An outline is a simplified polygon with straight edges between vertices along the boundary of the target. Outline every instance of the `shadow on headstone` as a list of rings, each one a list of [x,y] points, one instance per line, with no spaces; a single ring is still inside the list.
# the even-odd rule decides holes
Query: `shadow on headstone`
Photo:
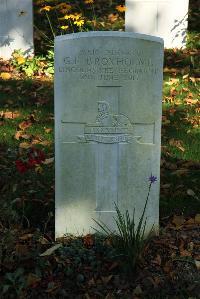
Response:
[[[20,49],[27,54],[33,54],[33,19],[32,0],[1,0],[0,5],[0,56],[6,59],[11,57],[12,52],[15,50]]]

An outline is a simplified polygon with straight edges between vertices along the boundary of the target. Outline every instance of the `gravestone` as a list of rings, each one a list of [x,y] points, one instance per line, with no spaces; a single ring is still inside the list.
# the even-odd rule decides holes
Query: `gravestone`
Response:
[[[148,190],[148,177],[152,174],[158,177],[158,181],[152,188],[146,213],[147,221],[147,230],[151,229],[154,223],[154,229],[158,229],[160,153],[161,108],[163,49],[163,42],[160,38],[138,34],[119,32],[90,32],[65,35],[55,38],[55,148],[56,170],[56,238],[66,233],[81,234],[89,233],[95,225],[93,218],[102,221],[114,230],[115,226],[113,216],[116,216],[115,202],[123,214],[128,209],[131,215],[135,207],[136,224],[138,222],[143,210]]]
[[[0,57],[3,57],[5,59],[10,59],[11,55],[14,50],[22,49],[27,54],[33,54],[33,19],[32,0],[0,0]]]
[[[158,36],[164,39],[164,44],[166,48],[178,48],[185,47],[186,41],[187,25],[189,0],[130,0],[126,0],[126,4],[127,8],[125,15],[125,25],[126,31],[143,33]]]

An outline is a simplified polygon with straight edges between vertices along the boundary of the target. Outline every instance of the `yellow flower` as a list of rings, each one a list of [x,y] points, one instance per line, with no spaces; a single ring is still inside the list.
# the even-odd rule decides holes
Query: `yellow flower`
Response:
[[[26,59],[22,56],[20,56],[16,58],[17,62],[19,65],[25,63]]]
[[[85,2],[84,0],[85,4],[93,4],[94,2],[94,0],[85,0]]]
[[[40,11],[41,13],[44,9],[44,11],[49,11],[53,8],[50,6],[46,6],[42,8],[41,7]]]
[[[80,20],[73,21],[75,22],[73,23],[79,27],[82,27],[84,23],[84,20],[82,19]]]
[[[118,5],[117,7],[116,5],[116,10],[120,12],[125,12],[126,10],[126,6],[124,5]]]
[[[68,14],[70,15],[66,15],[65,14],[64,19],[72,19],[73,21],[77,20],[76,21],[80,19],[81,15],[82,14]]]
[[[62,30],[65,30],[69,28],[69,26],[68,25],[64,25],[60,27]]]

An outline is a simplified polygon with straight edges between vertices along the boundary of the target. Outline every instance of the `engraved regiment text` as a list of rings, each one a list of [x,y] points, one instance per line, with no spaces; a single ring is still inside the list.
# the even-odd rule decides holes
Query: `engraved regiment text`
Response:
[[[145,74],[152,76],[156,76],[158,73],[157,63],[152,61],[150,58],[146,58],[143,52],[138,50],[129,50],[125,51],[121,50],[102,50],[101,52],[97,49],[93,49],[89,50],[82,50],[77,54],[73,56],[67,56],[63,58],[63,65],[58,66],[58,71],[62,73],[75,74],[79,79],[86,80],[102,80],[111,81],[124,80],[122,81],[138,80]]]

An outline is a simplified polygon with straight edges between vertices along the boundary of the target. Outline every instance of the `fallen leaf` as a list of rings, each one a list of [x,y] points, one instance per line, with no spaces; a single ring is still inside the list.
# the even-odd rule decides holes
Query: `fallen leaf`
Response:
[[[88,282],[88,286],[91,286],[89,287],[94,286],[96,285],[95,282],[94,278],[91,278]]]
[[[61,247],[63,245],[60,243],[58,244],[57,244],[48,249],[43,253],[39,255],[41,256],[44,257],[42,256],[47,256],[51,255],[54,251]]]
[[[56,290],[56,289],[61,287],[61,286],[60,282],[52,282],[48,283],[48,289],[44,291],[47,293],[50,293]]]
[[[0,77],[4,80],[9,80],[11,78],[11,74],[6,72],[2,72],[0,75]]]
[[[51,243],[44,237],[40,237],[39,239],[39,243],[43,244],[44,245]]]
[[[14,138],[15,136],[15,139],[19,140],[23,132],[24,131],[18,131],[16,132]]]
[[[107,276],[102,276],[101,278],[104,284],[108,284],[112,278],[113,276],[114,275],[111,275]]]
[[[118,14],[109,14],[108,19],[111,23],[114,23],[118,18]]]
[[[91,234],[87,234],[85,237],[84,235],[83,242],[86,247],[89,247],[93,245],[94,244],[94,240],[92,235]]]
[[[45,128],[45,133],[49,133],[53,130],[51,128]]]
[[[165,83],[165,84],[170,86],[171,85],[175,84],[179,82],[179,79],[173,78],[171,78],[170,81],[166,82]]]
[[[28,254],[29,250],[27,245],[25,244],[16,244],[16,254],[19,256],[23,256]]]
[[[182,250],[184,251],[180,251],[180,255],[182,256],[189,257],[191,256],[191,252],[190,252],[187,250]]]
[[[192,77],[188,77],[190,78],[188,79],[196,85],[196,78]]]
[[[183,152],[185,151],[184,146],[183,148],[182,141],[180,140],[176,140],[173,138],[169,140],[169,143],[170,145],[175,147],[179,149]]]
[[[188,195],[194,197],[195,197],[195,194],[193,190],[192,189],[188,189],[187,192]]]
[[[200,261],[196,260],[195,259],[195,263],[197,270],[200,270]]]
[[[40,142],[39,143],[39,144],[45,146],[49,146],[51,143],[51,141],[45,140]]]
[[[14,138],[15,136],[15,139],[19,140],[21,138],[26,139],[26,140],[31,138],[33,136],[30,134],[23,133],[25,132],[21,130],[22,131],[18,131],[16,132]]]
[[[159,265],[160,267],[161,263],[161,257],[158,253],[156,257],[152,262],[154,262],[152,263]]]
[[[41,165],[36,165],[35,170],[36,173],[42,173],[43,171],[43,167],[42,169]]]
[[[185,99],[185,102],[189,105],[194,105],[198,103],[198,99],[192,99],[189,98]]]
[[[109,268],[109,272],[110,271],[114,269],[119,266],[119,263],[115,261],[116,262],[113,262]]]
[[[16,111],[15,112],[9,111],[3,112],[2,110],[1,115],[1,117],[7,119],[14,119],[19,117],[20,115],[20,113]]]
[[[171,261],[167,261],[163,268],[164,272],[166,273],[170,273],[173,267],[172,262]]]
[[[43,164],[47,165],[53,163],[54,161],[54,157],[50,158],[44,160],[46,161],[43,161]]]
[[[186,74],[181,78],[185,79],[189,77],[189,74]]]
[[[27,149],[31,147],[32,145],[32,144],[27,142],[23,142],[19,144],[19,146],[20,148]]]
[[[33,273],[29,273],[27,279],[27,285],[28,287],[33,286],[42,280],[41,279],[41,278],[37,276],[37,275]]]
[[[32,125],[32,122],[28,120],[26,121],[21,122],[19,125],[18,125],[21,130],[24,130]]]
[[[136,287],[133,291],[133,295],[136,295],[140,296],[143,292],[140,285],[136,286]]]
[[[34,234],[30,233],[24,235],[20,237],[19,238],[19,239],[25,241],[32,238]]]
[[[171,186],[171,184],[164,184],[160,186],[162,187],[161,188],[165,189],[169,189]]]
[[[183,216],[182,215],[178,216],[180,215],[174,215],[172,222],[174,225],[175,223],[176,228],[178,229],[184,224],[185,220]]]
[[[195,219],[194,219],[196,224],[200,224],[200,214],[196,214]]]
[[[194,225],[195,224],[195,220],[192,218],[188,219],[185,223],[187,225]]]

